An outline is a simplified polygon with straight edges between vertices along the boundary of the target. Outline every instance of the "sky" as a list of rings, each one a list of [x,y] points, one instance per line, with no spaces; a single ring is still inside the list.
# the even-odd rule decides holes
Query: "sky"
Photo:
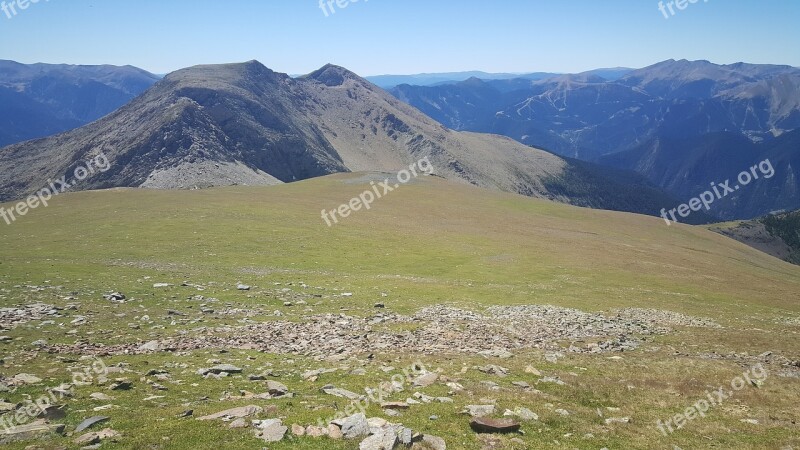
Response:
[[[24,62],[132,65],[159,74],[198,64],[238,62],[256,59],[276,71],[292,74],[306,74],[328,63],[341,65],[363,76],[480,70],[490,72],[576,72],[605,67],[643,67],[668,59],[708,60],[722,64],[737,62],[784,64],[800,67],[800,0],[697,0],[681,10],[674,6],[661,12],[658,0],[365,0],[322,7],[318,0],[39,0],[20,10],[18,3],[34,0],[2,0],[9,14],[0,10],[0,58]]]

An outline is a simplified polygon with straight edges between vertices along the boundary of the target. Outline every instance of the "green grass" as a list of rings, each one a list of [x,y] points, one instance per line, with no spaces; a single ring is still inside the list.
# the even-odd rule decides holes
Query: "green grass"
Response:
[[[511,360],[490,361],[512,370],[507,378],[492,377],[471,368],[488,363],[485,358],[467,355],[376,354],[363,377],[340,371],[310,383],[299,376],[306,369],[358,365],[357,361],[325,362],[303,357],[236,350],[223,354],[211,350],[105,358],[107,364],[128,363],[134,390],[111,394],[120,408],[100,413],[113,417],[109,425],[124,435],[118,443],[106,443],[103,448],[248,449],[266,446],[244,430],[228,430],[224,425],[174,417],[187,408],[199,415],[245,404],[276,405],[285,424],[312,424],[347,404],[318,392],[328,382],[360,393],[392,377],[378,369],[384,364],[402,368],[417,358],[465,386],[471,394],[455,394],[453,404],[417,405],[396,420],[415,430],[443,437],[453,449],[478,449],[482,446],[459,411],[466,405],[496,398],[499,411],[525,405],[541,416],[539,422],[524,423],[522,439],[529,448],[755,448],[798,447],[799,379],[781,376],[777,365],[762,389],[747,389],[705,417],[665,439],[655,428],[655,420],[671,417],[704,396],[708,386],[726,383],[745,369],[738,358],[704,359],[704,353],[757,355],[766,351],[797,361],[798,324],[784,320],[799,315],[800,269],[697,226],[665,225],[659,218],[584,209],[458,185],[432,178],[409,184],[328,229],[319,212],[346,202],[369,186],[352,182],[353,175],[336,176],[269,188],[236,187],[193,191],[114,190],[63,195],[8,226],[0,222],[0,307],[40,301],[61,306],[79,302],[80,308],[48,326],[35,321],[1,333],[15,339],[0,346],[1,374],[34,373],[53,386],[69,378],[62,361],[31,350],[34,339],[72,345],[78,338],[92,343],[117,344],[171,337],[195,328],[240,324],[243,315],[198,314],[202,302],[219,311],[227,305],[253,311],[252,321],[276,320],[272,311],[283,311],[282,320],[300,321],[306,314],[303,306],[284,307],[282,302],[304,300],[315,314],[344,312],[358,316],[372,315],[374,302],[384,302],[389,310],[408,315],[425,306],[441,303],[477,310],[493,305],[551,304],[598,312],[623,307],[655,308],[714,318],[723,329],[682,329],[652,339],[617,362],[606,355],[568,355],[556,363],[546,362],[541,351],[518,352]],[[271,367],[296,395],[293,399],[266,401],[218,401],[224,392],[263,391],[263,384],[240,377],[208,381],[193,373],[211,358],[244,366],[247,374]],[[99,405],[87,396],[103,387],[80,387],[65,422],[69,431]],[[269,449],[357,449],[357,443],[292,437]],[[549,376],[560,376],[568,385],[536,384],[542,394],[524,392],[511,385],[512,380],[534,384],[538,378],[523,371],[530,363]],[[165,367],[180,384],[163,383],[170,389],[162,393],[151,389],[141,378],[148,369]],[[608,416],[630,416],[631,424],[606,426],[596,410],[608,407],[621,408]],[[101,297],[112,291],[124,292],[132,301],[114,306]],[[41,385],[5,395],[12,401],[41,392]],[[419,391],[434,396],[447,396],[447,387],[436,385]],[[69,323],[76,315],[87,315],[89,324],[76,327]],[[490,392],[480,381],[497,381],[504,390]],[[67,436],[39,446],[70,445]],[[236,291],[237,281],[253,286],[250,292]],[[167,317],[169,308],[187,313],[187,317]],[[507,435],[499,438],[507,448],[518,448]],[[416,391],[408,389],[391,400],[404,400]],[[742,418],[758,418],[757,427],[740,422]],[[572,412],[564,418],[552,411],[560,407]],[[58,287],[35,292],[25,285]],[[165,395],[160,401],[143,401],[148,395]],[[152,284],[164,282],[174,286],[155,290]],[[393,331],[415,328],[410,324],[392,327]],[[369,414],[384,416],[374,405]],[[30,442],[7,447],[21,450]],[[205,288],[180,286],[185,281]],[[332,296],[351,291],[352,297]],[[139,320],[146,313],[153,323]]]

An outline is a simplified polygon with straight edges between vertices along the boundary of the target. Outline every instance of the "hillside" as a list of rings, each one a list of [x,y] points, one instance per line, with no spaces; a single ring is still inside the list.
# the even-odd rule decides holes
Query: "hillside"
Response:
[[[0,199],[20,198],[65,174],[75,190],[117,187],[146,187],[182,189],[230,185],[267,185],[296,181],[338,172],[361,171],[396,171],[427,157],[438,174],[452,180],[482,187],[588,206],[653,214],[673,200],[640,178],[627,175],[613,180],[595,169],[592,183],[582,179],[578,197],[571,198],[575,170],[584,170],[553,154],[525,146],[506,137],[449,130],[346,69],[330,65],[296,80],[253,61],[240,64],[197,66],[172,73],[124,107],[94,123],[60,135],[0,149]],[[102,154],[109,160],[110,169],[77,184],[71,178],[75,167]]]
[[[794,264],[800,265],[800,210],[788,213],[774,214],[753,220],[711,225],[710,229],[778,258]]]
[[[0,60],[0,124],[0,147],[32,139],[44,137],[77,128],[111,113],[128,102],[158,81],[158,77],[143,70],[129,66],[87,66],[44,64],[22,64],[12,61]]]
[[[658,218],[580,208],[477,188],[432,177],[419,178],[329,229],[318,213],[353,198],[386,173],[337,175],[269,187],[233,187],[188,191],[125,189],[65,194],[10,226],[0,225],[0,327],[4,336],[0,384],[16,388],[3,394],[7,402],[19,402],[66,381],[88,363],[108,368],[59,401],[67,405],[63,419],[51,419],[72,429],[85,418],[99,414],[120,435],[102,444],[109,449],[154,448],[243,450],[264,447],[264,439],[224,421],[194,419],[240,406],[257,406],[246,420],[280,417],[285,425],[309,426],[345,410],[355,402],[336,395],[363,395],[402,380],[403,391],[385,395],[386,406],[367,401],[365,413],[444,440],[450,449],[519,448],[552,447],[650,449],[657,443],[697,449],[712,441],[725,448],[780,448],[798,443],[794,422],[799,416],[800,360],[795,340],[800,320],[800,269],[703,228],[680,225],[665,227]],[[709,386],[724,385],[759,364],[765,372],[706,417],[666,436],[656,426],[705,396]],[[469,429],[469,416],[459,412],[472,405],[490,405],[498,418],[508,409],[525,434],[479,435]],[[288,434],[268,448],[353,450],[360,440]],[[4,448],[19,450],[35,445],[71,446],[74,438],[54,433],[46,440],[5,443]],[[415,386],[404,372],[416,361],[432,374]]]

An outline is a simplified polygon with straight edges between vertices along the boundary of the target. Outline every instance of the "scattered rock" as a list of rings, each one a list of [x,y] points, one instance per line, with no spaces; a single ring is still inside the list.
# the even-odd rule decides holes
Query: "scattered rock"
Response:
[[[530,410],[530,409],[522,407],[518,407],[513,410],[506,410],[503,415],[506,416],[516,416],[526,421],[537,421],[540,417],[535,413]]]
[[[489,416],[495,413],[495,405],[467,405],[465,409],[462,413],[470,415],[472,417],[480,417]]]
[[[257,436],[267,442],[278,442],[282,440],[288,431],[288,427],[283,425],[280,419],[269,419],[271,420],[262,421],[258,426]]]
[[[14,404],[3,401],[0,401],[0,414],[8,412],[14,411],[18,408],[19,404]]]
[[[247,421],[243,418],[239,418],[234,420],[229,424],[229,428],[234,429],[241,429],[248,428],[249,425]]]
[[[63,424],[50,424],[43,420],[37,420],[28,424],[0,429],[0,444],[9,444],[14,442],[31,440],[44,438],[54,434],[63,434],[65,427]]]
[[[41,383],[42,379],[33,375],[25,373],[20,373],[11,378],[10,382],[14,385],[29,385]]]
[[[622,418],[615,417],[611,417],[613,418],[609,418],[605,419],[605,425],[609,425],[617,423],[622,424],[627,424],[631,422],[631,418],[629,417],[620,417]]]
[[[326,428],[321,427],[317,426],[310,426],[306,427],[306,434],[311,437],[320,437],[328,435],[328,429]]]
[[[327,430],[327,435],[332,439],[336,440],[340,440],[344,438],[343,434],[340,428],[337,426],[333,424],[329,424]]]
[[[79,433],[94,426],[94,425],[108,421],[110,418],[106,416],[93,416],[81,422],[75,429],[75,433]]]
[[[502,377],[506,376],[509,372],[509,370],[503,367],[495,365],[489,365],[478,367],[478,370],[482,372],[487,374],[500,376]]]
[[[113,384],[109,386],[109,390],[115,391],[126,390],[130,390],[133,386],[132,382],[124,379],[117,379]]]
[[[126,300],[126,296],[123,294],[118,292],[115,292],[108,294],[102,296],[107,300],[114,302],[122,302]]]
[[[521,425],[513,419],[494,419],[486,417],[474,417],[470,423],[471,428],[478,433],[510,433],[519,431]]]
[[[411,450],[447,450],[446,442],[442,438],[431,435],[423,435],[421,439],[417,442],[413,443]]]
[[[197,374],[204,376],[210,374],[219,375],[223,373],[232,374],[239,374],[243,372],[243,369],[230,364],[221,364],[210,368],[202,368],[197,371]]]
[[[229,409],[213,414],[196,418],[199,420],[210,420],[225,419],[230,420],[252,416],[264,412],[263,408],[255,405],[247,406]]]
[[[362,396],[353,392],[344,389],[336,388],[332,386],[325,386],[320,390],[324,393],[342,398],[346,398],[352,400],[359,400]]]
[[[287,395],[289,391],[288,387],[281,383],[276,381],[268,381],[267,384],[268,393],[273,397],[281,397]]]
[[[159,351],[161,347],[159,341],[153,340],[143,344],[138,348],[140,352],[152,352]]]
[[[359,450],[393,450],[398,443],[398,438],[396,430],[390,426],[379,428],[373,434],[362,441],[359,446]]]
[[[485,350],[478,353],[485,357],[491,357],[503,359],[507,359],[515,356],[510,352],[504,349],[494,349],[490,350]]]
[[[435,383],[439,376],[436,372],[428,372],[418,377],[413,381],[413,385],[417,387],[427,387]]]
[[[364,414],[359,413],[344,419],[342,423],[341,430],[344,437],[348,439],[353,439],[370,435],[370,426]]]
[[[405,410],[410,408],[409,404],[405,402],[385,402],[380,405],[382,409],[401,410]]]
[[[318,370],[313,370],[307,371],[305,372],[301,375],[303,379],[309,379],[318,377],[323,374],[332,373],[337,371],[337,369],[316,369]]]
[[[45,419],[49,421],[60,420],[66,418],[66,413],[67,405],[48,405],[38,414],[37,418]]]
[[[91,432],[80,436],[73,441],[75,444],[83,446],[97,444],[105,440],[114,439],[119,437],[121,435],[119,433],[109,428],[103,430],[98,432]]]
[[[567,384],[561,380],[557,377],[552,377],[546,376],[537,381],[537,385],[539,383],[548,383],[555,384],[563,386]]]

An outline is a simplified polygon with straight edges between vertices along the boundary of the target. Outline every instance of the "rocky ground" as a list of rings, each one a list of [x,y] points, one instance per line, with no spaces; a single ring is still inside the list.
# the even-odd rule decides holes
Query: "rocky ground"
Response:
[[[669,333],[673,326],[706,327],[720,327],[710,319],[690,317],[673,312],[631,308],[600,314],[547,305],[542,306],[490,307],[483,314],[444,305],[425,307],[411,317],[383,311],[385,305],[377,303],[375,315],[362,318],[343,314],[301,315],[298,321],[275,320],[234,327],[199,327],[175,337],[149,342],[113,345],[83,342],[71,345],[43,345],[43,350],[55,353],[71,353],[101,355],[137,354],[158,351],[186,351],[208,348],[251,349],[280,354],[296,354],[324,358],[334,355],[344,358],[370,352],[390,350],[425,354],[466,353],[509,358],[515,349],[533,348],[574,352],[618,352],[635,349],[649,336]],[[9,328],[19,323],[49,315],[59,316],[55,306],[38,304],[0,312],[0,327]],[[264,311],[240,309],[224,309],[218,312],[207,309],[202,314],[234,315],[244,318],[255,316]],[[176,318],[187,317],[185,313],[171,309],[168,314]],[[571,345],[562,348],[562,342],[580,343],[584,346]],[[410,327],[404,331],[391,331],[397,326]],[[276,311],[273,315],[280,317],[283,313]]]
[[[139,401],[160,404],[182,386],[231,380],[216,401],[207,396],[181,403],[183,409],[174,419],[217,422],[271,444],[313,439],[312,448],[325,448],[339,441],[346,448],[369,450],[404,448],[445,450],[449,444],[441,437],[402,424],[404,416],[421,405],[439,405],[464,418],[482,448],[530,448],[522,438],[526,424],[541,423],[540,414],[568,418],[577,412],[547,392],[546,386],[567,387],[578,373],[563,374],[513,362],[519,355],[537,351],[546,364],[558,364],[570,355],[619,360],[633,351],[657,351],[654,340],[684,329],[725,330],[712,319],[653,309],[625,308],[601,313],[547,305],[499,306],[471,310],[453,305],[426,306],[409,315],[393,312],[383,303],[376,303],[370,314],[316,313],[313,307],[326,298],[346,299],[353,294],[345,292],[324,295],[304,293],[310,287],[298,282],[301,291],[279,286],[269,291],[283,302],[282,308],[246,307],[195,294],[152,316],[121,292],[102,293],[102,303],[119,309],[121,318],[134,318],[127,326],[135,334],[144,327],[164,332],[167,321],[176,331],[173,335],[127,343],[104,343],[109,333],[96,319],[97,312],[72,296],[61,296],[61,306],[37,301],[0,309],[0,330],[11,335],[20,329],[56,327],[74,342],[52,342],[50,337],[28,342],[4,334],[0,342],[22,346],[10,355],[13,367],[21,367],[45,354],[82,376],[49,388],[44,375],[5,370],[0,378],[0,390],[14,396],[21,392],[48,392],[49,398],[44,407],[30,409],[35,395],[25,394],[28,401],[0,400],[0,416],[6,429],[0,432],[0,442],[8,444],[63,435],[76,448],[97,448],[125,443],[124,434],[113,427],[112,413],[121,407],[115,399],[135,391]],[[759,361],[784,377],[800,378],[800,362],[767,352],[758,356],[710,353],[693,355],[700,359],[733,361],[743,366]],[[482,358],[485,363],[447,369],[426,366],[419,361],[404,369],[377,362],[392,354],[415,355],[435,364],[443,358]],[[331,399],[341,406],[308,423],[290,422],[273,401],[301,399],[312,411],[324,412]],[[604,429],[627,425],[635,419],[616,406],[596,409]],[[379,381],[351,390],[324,381],[335,374],[347,377],[377,377]],[[252,352],[296,358],[279,365],[254,366],[255,356],[242,357],[231,352]],[[166,357],[170,361],[145,371],[138,367],[135,359],[156,357]],[[14,286],[33,297],[59,289],[49,286]],[[314,394],[294,392],[299,384],[321,384]],[[498,402],[496,395],[502,392],[524,396],[518,400]],[[189,357],[198,352],[211,355],[201,367]],[[71,428],[63,423],[68,415],[81,422]],[[90,401],[90,406],[71,407],[78,399]],[[247,293],[252,287],[239,283],[235,290]],[[203,290],[207,287],[184,283],[183,288]],[[171,285],[157,282],[152,289],[169,289]],[[433,424],[440,418],[432,413],[428,419]],[[45,445],[24,448],[68,448]],[[232,402],[245,402],[242,406],[225,406]],[[234,319],[235,325],[216,322]],[[587,432],[584,437],[590,442],[594,435]],[[194,414],[198,407],[209,413]],[[539,405],[536,413],[529,405]]]

